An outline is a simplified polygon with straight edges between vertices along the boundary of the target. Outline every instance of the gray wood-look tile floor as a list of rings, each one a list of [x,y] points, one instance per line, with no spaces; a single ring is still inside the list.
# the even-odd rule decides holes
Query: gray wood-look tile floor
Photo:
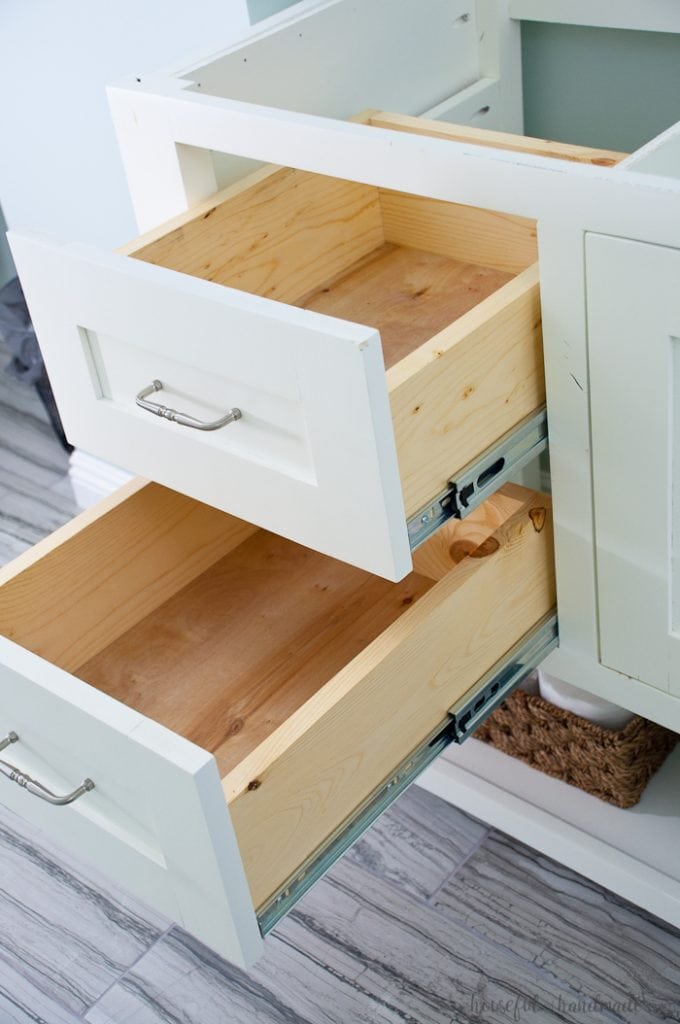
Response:
[[[597,1020],[635,1024],[680,1020],[680,933],[589,881],[414,787],[395,804],[311,892],[268,939],[266,957],[247,974],[229,965],[177,927],[117,889],[93,870],[47,845],[43,837],[0,808],[0,1023],[94,1024],[398,1024],[528,1021],[544,1024]],[[0,561],[6,561],[76,512],[65,476],[67,462],[32,391],[0,374]]]

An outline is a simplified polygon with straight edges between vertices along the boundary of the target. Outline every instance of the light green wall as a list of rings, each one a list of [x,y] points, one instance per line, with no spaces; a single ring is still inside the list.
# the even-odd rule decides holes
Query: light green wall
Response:
[[[282,10],[291,6],[295,0],[247,0],[247,4],[252,25],[253,24]]]
[[[680,119],[680,35],[524,22],[522,32],[525,132],[529,135],[630,152]]]

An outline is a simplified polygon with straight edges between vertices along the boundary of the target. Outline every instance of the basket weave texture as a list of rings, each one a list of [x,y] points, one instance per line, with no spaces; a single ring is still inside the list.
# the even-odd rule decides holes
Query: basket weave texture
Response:
[[[671,751],[680,737],[661,726],[640,717],[635,717],[620,731],[610,730],[549,703],[540,697],[517,689],[509,695],[504,702],[475,732],[475,737],[515,757],[553,777],[560,779],[618,807],[627,808],[636,804],[649,781]]]

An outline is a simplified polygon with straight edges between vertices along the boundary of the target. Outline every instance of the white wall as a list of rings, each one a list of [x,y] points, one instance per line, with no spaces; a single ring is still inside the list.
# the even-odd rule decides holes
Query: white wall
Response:
[[[15,276],[15,273],[9,249],[6,243],[4,234],[6,227],[1,207],[0,210],[0,289],[11,279]]]
[[[0,0],[0,35],[2,39],[0,69],[0,200],[8,226],[41,231],[59,238],[115,246],[134,236],[135,224],[106,100],[105,84],[126,75],[157,70],[227,46],[248,31],[246,0],[9,0]]]

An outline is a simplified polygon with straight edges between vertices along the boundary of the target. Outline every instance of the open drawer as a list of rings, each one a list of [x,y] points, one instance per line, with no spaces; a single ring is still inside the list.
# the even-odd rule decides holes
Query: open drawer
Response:
[[[509,484],[462,522],[452,520],[416,551],[414,571],[396,585],[286,540],[154,483],[136,480],[20,557],[0,573],[0,739],[8,737],[0,757],[0,800],[206,941],[234,962],[252,963],[278,903],[287,905],[342,846],[341,836],[357,834],[357,816],[396,773],[413,772],[413,756],[423,744],[444,743],[451,706],[465,697],[462,730],[502,683],[480,696],[480,686],[498,666],[516,671],[516,646],[552,612],[554,601],[552,533],[548,498]],[[55,807],[41,786],[74,800]]]
[[[544,404],[544,387],[534,221],[287,168],[267,167],[114,255],[14,234],[12,248],[68,436],[73,445],[279,534],[394,581],[412,569],[407,520],[417,517],[459,471]]]

